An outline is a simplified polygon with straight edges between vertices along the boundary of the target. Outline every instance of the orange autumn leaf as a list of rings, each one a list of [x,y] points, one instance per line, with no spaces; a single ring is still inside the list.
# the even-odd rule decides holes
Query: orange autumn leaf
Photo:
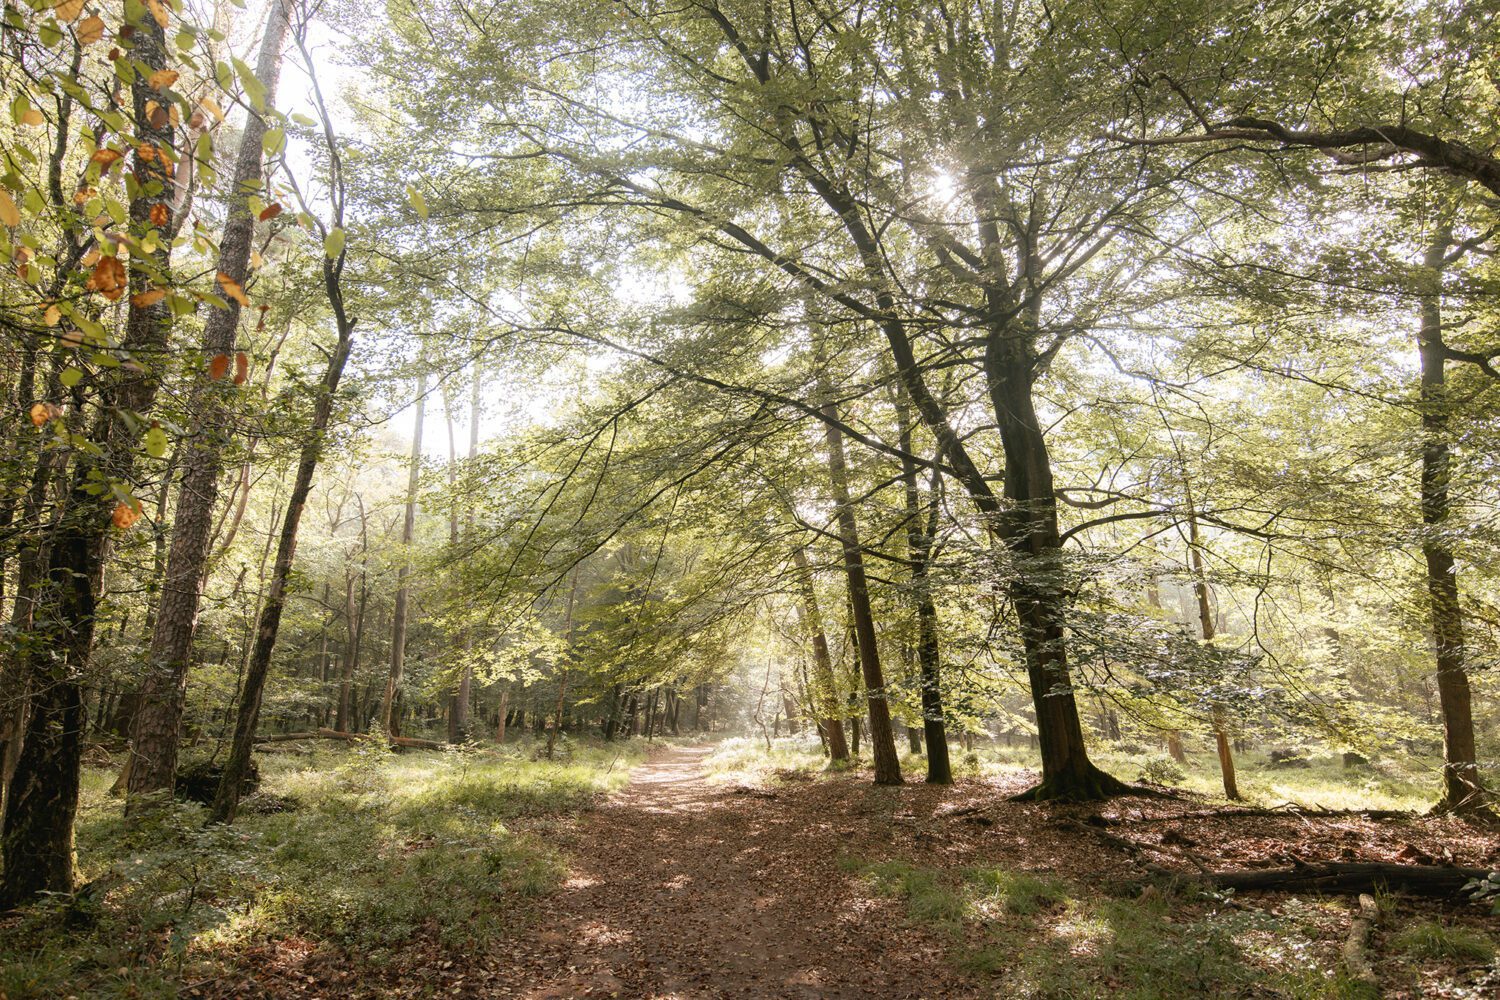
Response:
[[[249,367],[249,362],[248,357],[243,351],[236,354],[235,363],[235,373],[233,381],[235,385],[241,385],[247,380]]]
[[[210,378],[216,381],[224,378],[228,371],[230,362],[228,355],[224,354],[215,354],[211,360],[209,366],[209,374]]]
[[[218,272],[217,281],[226,296],[244,307],[248,307],[250,303],[240,283],[224,272]]]
[[[96,151],[91,157],[91,162],[100,164],[103,172],[107,172],[114,164],[122,158],[123,154],[116,150],[108,148],[103,148]]]
[[[144,309],[162,301],[166,296],[166,289],[154,288],[132,296],[130,301],[133,306]]]
[[[123,295],[126,289],[126,274],[124,266],[117,257],[109,256],[99,258],[85,286],[90,290],[98,292],[108,300],[115,301]]]
[[[81,259],[80,264],[83,267],[92,267],[98,262],[102,255],[98,248],[93,248]]]
[[[86,0],[59,0],[54,5],[54,13],[60,20],[71,21],[76,20],[82,13]]]
[[[283,206],[279,203],[273,203],[261,211],[258,218],[262,222],[271,220],[279,216],[283,211]]]
[[[98,15],[93,15],[81,22],[76,29],[78,39],[82,44],[87,45],[101,40],[105,32],[105,22]]]
[[[153,89],[160,91],[171,87],[180,77],[180,73],[174,70],[166,69],[160,69],[153,72],[148,79],[149,86]]]
[[[151,206],[149,214],[150,221],[154,226],[161,227],[166,226],[169,221],[169,212],[165,204],[158,203]]]
[[[33,127],[42,125],[45,121],[45,117],[40,110],[33,108],[26,111],[22,117],[22,124]]]
[[[160,0],[145,0],[146,4],[158,26],[164,29],[168,27],[169,22],[167,13]]]
[[[152,145],[143,143],[137,147],[136,152],[138,160],[144,163],[149,163],[155,161],[158,155],[157,149]]]
[[[127,503],[122,502],[117,504],[113,511],[111,520],[114,526],[121,530],[126,530],[133,526],[140,518],[141,514],[136,508]]]
[[[51,419],[51,415],[48,404],[39,402],[33,405],[29,411],[29,416],[34,426],[40,427],[44,425]]]

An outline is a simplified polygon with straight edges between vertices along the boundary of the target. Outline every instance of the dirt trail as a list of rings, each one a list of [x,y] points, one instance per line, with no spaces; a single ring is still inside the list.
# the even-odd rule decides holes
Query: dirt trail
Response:
[[[867,899],[836,863],[852,830],[836,829],[836,817],[803,813],[797,795],[757,796],[709,785],[700,772],[708,748],[669,748],[634,770],[628,787],[589,815],[569,845],[571,878],[545,906],[539,925],[520,942],[494,995],[544,1000],[596,996],[665,1000],[739,997],[896,998],[955,997],[969,994],[942,959],[942,945],[907,925],[891,901]]]

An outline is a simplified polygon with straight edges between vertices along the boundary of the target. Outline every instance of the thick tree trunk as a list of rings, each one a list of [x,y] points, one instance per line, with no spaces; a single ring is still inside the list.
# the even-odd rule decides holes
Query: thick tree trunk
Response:
[[[22,689],[29,693],[29,708],[0,823],[0,851],[6,861],[0,883],[0,910],[14,907],[42,893],[73,891],[73,838],[81,768],[84,725],[82,680],[92,651],[97,596],[102,581],[113,495],[97,489],[96,477],[128,484],[133,476],[139,427],[134,418],[149,418],[160,384],[156,372],[124,366],[113,370],[101,391],[100,412],[92,437],[98,451],[92,456],[81,452],[75,461],[67,505],[48,556],[41,598],[25,655],[18,660]],[[173,154],[174,130],[165,117],[151,115],[158,95],[148,82],[149,71],[166,68],[166,34],[149,15],[134,23],[131,58],[148,71],[131,84],[136,151],[133,168],[137,194],[130,202],[131,231],[171,230],[171,183],[163,165]],[[170,275],[170,238],[163,238],[151,254],[132,253],[128,268],[129,302],[122,348],[128,355],[150,360],[164,357],[170,337],[173,314],[165,301],[138,305],[136,297],[156,286],[154,275]],[[138,154],[141,149],[162,150],[146,158]]]
[[[799,547],[792,552],[801,599],[799,612],[803,631],[809,636],[813,651],[813,673],[810,697],[822,732],[828,743],[831,761],[849,761],[850,753],[841,722],[837,715],[837,685],[818,600],[805,550]]]
[[[227,295],[227,308],[211,310],[203,327],[203,362],[195,377],[189,411],[199,417],[196,436],[182,444],[186,452],[156,625],[152,634],[132,747],[136,759],[129,778],[127,812],[139,805],[141,795],[170,792],[174,784],[184,698],[223,463],[223,447],[233,433],[232,409],[235,386],[229,378],[212,379],[208,370],[211,358],[233,355],[241,307],[233,295]],[[248,199],[260,189],[265,123],[261,115],[250,109],[242,132],[217,270],[240,287],[247,282],[255,220]],[[284,1],[271,4],[255,72],[264,89],[267,108],[275,98],[288,17]]]
[[[427,383],[424,357],[419,363],[424,366],[418,376],[415,419],[408,473],[408,484],[403,526],[397,591],[395,599],[390,667],[381,708],[381,728],[391,734],[396,735],[393,707],[403,674],[408,622],[408,610],[410,586],[410,551],[414,535],[417,491],[420,479],[423,429]]]
[[[860,667],[866,690],[875,784],[894,785],[903,783],[893,732],[858,531],[858,527],[851,500],[842,434],[832,422],[825,424],[829,471],[836,511]],[[837,411],[832,403],[825,403],[822,410],[830,419],[836,419]]]
[[[1006,458],[1004,485],[1009,507],[998,519],[999,532],[1014,559],[1009,592],[1018,620],[1036,717],[1043,781],[1022,796],[1031,799],[1088,800],[1126,792],[1129,787],[1095,767],[1089,758],[1068,668],[1065,641],[1066,615],[1066,586],[1049,453],[1033,400],[1034,365],[1019,331],[1001,325],[987,336],[985,362],[988,388]]]
[[[1462,812],[1480,812],[1489,809],[1478,767],[1463,619],[1455,556],[1449,542],[1451,464],[1449,418],[1450,403],[1446,385],[1446,355],[1441,308],[1441,276],[1451,239],[1451,223],[1443,223],[1424,257],[1427,285],[1422,296],[1419,335],[1422,417],[1421,509],[1424,527],[1423,546],[1436,665],[1436,679],[1444,730],[1444,767],[1441,809]]]

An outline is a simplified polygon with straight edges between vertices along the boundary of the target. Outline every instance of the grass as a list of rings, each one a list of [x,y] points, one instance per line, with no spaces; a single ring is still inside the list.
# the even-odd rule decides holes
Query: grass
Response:
[[[1438,797],[1437,766],[1427,761],[1401,758],[1378,759],[1366,765],[1346,769],[1339,754],[1311,755],[1307,767],[1273,767],[1266,749],[1258,748],[1236,755],[1237,785],[1247,805],[1276,806],[1291,803],[1307,808],[1427,810]],[[1212,747],[1194,748],[1185,764],[1175,764],[1163,753],[1125,753],[1108,744],[1093,744],[1090,755],[1102,768],[1127,781],[1155,780],[1212,798],[1223,798],[1222,776]],[[974,771],[986,778],[1014,778],[1037,766],[1036,752],[1023,745],[1009,746],[997,743],[977,748]]]
[[[1335,953],[1319,964],[1308,929],[1298,917],[1222,906],[1222,900],[1149,892],[1133,899],[1101,896],[1044,873],[988,867],[970,869],[956,877],[898,860],[870,862],[848,856],[838,859],[841,870],[861,877],[875,894],[904,900],[908,921],[922,925],[948,942],[950,959],[966,973],[994,978],[996,996],[1023,998],[1115,998],[1146,1000],[1183,996],[1257,997],[1271,995],[1308,1000],[1359,998],[1360,987],[1343,979]]]
[[[1497,951],[1495,940],[1482,932],[1469,928],[1445,925],[1433,920],[1423,920],[1408,925],[1395,934],[1392,943],[1394,949],[1414,959],[1421,960],[1453,961],[1469,963],[1486,963],[1495,958]]]
[[[811,773],[827,770],[828,766],[815,731],[805,731],[797,736],[785,736],[773,739],[769,751],[762,737],[741,737],[724,739],[718,743],[703,765],[710,783],[761,786],[775,783],[777,771],[793,771]]]
[[[546,838],[546,827],[584,807],[600,793],[618,787],[642,751],[636,743],[596,747],[576,743],[567,762],[530,761],[528,745],[516,744],[499,751],[393,754],[379,748],[319,749],[305,755],[263,755],[263,790],[296,801],[295,810],[267,815],[245,814],[231,827],[204,826],[201,807],[179,803],[144,822],[125,822],[120,802],[107,794],[111,773],[87,772],[77,837],[81,879],[100,888],[87,905],[37,907],[0,935],[0,997],[84,996],[175,996],[182,981],[260,942],[299,936],[366,956],[375,961],[421,934],[451,948],[484,943],[523,922],[533,897],[551,890],[563,877],[563,863]]]

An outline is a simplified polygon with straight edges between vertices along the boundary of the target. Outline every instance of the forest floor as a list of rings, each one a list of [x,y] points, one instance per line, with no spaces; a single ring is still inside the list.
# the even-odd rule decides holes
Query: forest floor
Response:
[[[87,879],[110,887],[89,912],[66,906],[0,921],[0,999],[166,997],[374,1000],[439,997],[662,1000],[753,998],[1261,998],[1489,998],[1500,994],[1495,918],[1489,907],[1376,894],[1381,917],[1371,942],[1379,993],[1343,975],[1353,901],[1342,897],[1204,892],[1191,886],[1139,888],[1155,872],[1277,867],[1299,861],[1376,861],[1500,868],[1500,837],[1449,817],[1239,811],[1198,792],[1073,805],[1007,801],[1035,777],[1021,766],[977,766],[968,752],[953,787],[921,785],[920,758],[906,758],[909,785],[875,788],[863,770],[826,771],[814,744],[745,740],[703,744],[570,744],[565,762],[540,761],[529,744],[456,753],[370,754],[317,748],[267,755],[267,791],[290,811],[246,816],[232,828],[203,828],[197,807],[183,806],[160,828],[132,828],[108,794],[109,769],[90,770],[78,853]]]
[[[1452,819],[1212,815],[1201,799],[1126,798],[1093,805],[1010,804],[993,780],[876,789],[859,773],[819,774],[783,769],[762,784],[715,784],[703,773],[710,747],[660,747],[624,788],[559,832],[568,875],[527,927],[462,958],[438,950],[407,949],[375,979],[351,976],[330,957],[281,952],[270,966],[277,995],[472,996],[559,1000],[576,997],[688,1000],[740,998],[1247,997],[1355,997],[1376,995],[1343,977],[1341,952],[1351,914],[1350,901],[1274,894],[1244,897],[1153,891],[1134,897],[1109,890],[1142,877],[1142,861],[1189,872],[1202,863],[1220,869],[1348,859],[1500,866],[1500,840]],[[1491,997],[1500,985],[1488,910],[1383,897],[1373,953],[1384,997]],[[1132,853],[1090,833],[1101,819],[1139,849]]]

